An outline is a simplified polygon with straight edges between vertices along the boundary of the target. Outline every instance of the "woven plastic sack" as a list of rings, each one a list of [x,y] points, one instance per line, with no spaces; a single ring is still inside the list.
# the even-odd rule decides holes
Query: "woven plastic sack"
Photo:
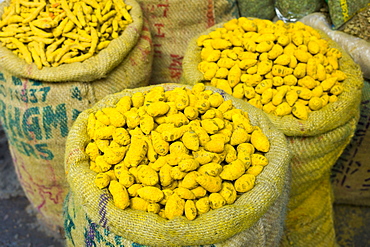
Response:
[[[257,177],[255,187],[243,195],[234,203],[198,216],[195,220],[190,221],[183,217],[178,217],[171,220],[164,219],[157,215],[138,210],[129,209],[121,210],[114,206],[111,196],[107,191],[98,189],[93,181],[97,174],[89,169],[89,157],[83,152],[88,140],[86,126],[89,114],[95,112],[101,108],[113,106],[122,97],[140,91],[147,91],[152,87],[144,87],[132,90],[125,90],[120,93],[108,96],[93,107],[81,113],[72,128],[67,139],[66,154],[66,162],[67,180],[70,186],[71,195],[66,199],[64,214],[65,219],[66,239],[68,246],[82,246],[91,244],[95,246],[120,246],[114,241],[118,240],[125,244],[137,244],[153,246],[196,246],[201,245],[226,246],[244,246],[248,244],[255,246],[275,246],[279,243],[283,229],[289,182],[289,167],[290,155],[285,138],[271,123],[261,111],[212,87],[206,88],[222,94],[225,100],[232,99],[235,107],[248,112],[252,125],[258,125],[270,140],[271,146],[270,151],[266,153],[269,163]],[[179,84],[160,84],[166,91],[183,85]]]
[[[365,40],[340,31],[336,31],[331,29],[329,24],[326,18],[323,14],[319,13],[315,13],[308,15],[300,20],[301,22],[314,28],[322,31],[334,41],[342,47],[352,58],[356,63],[360,65],[364,77],[370,79],[370,43]]]
[[[339,62],[340,68],[348,77],[343,83],[344,89],[343,93],[338,97],[338,101],[333,103],[329,104],[320,110],[311,112],[307,120],[299,120],[291,116],[278,117],[272,114],[267,114],[268,117],[277,128],[285,134],[288,140],[288,146],[292,153],[292,182],[288,207],[287,222],[292,222],[286,226],[292,227],[293,224],[299,224],[299,222],[290,219],[290,213],[302,204],[317,188],[318,184],[330,180],[330,171],[333,166],[353,136],[357,122],[359,118],[359,108],[363,83],[361,71],[359,67],[345,51],[335,42],[319,30],[321,36],[329,42],[329,46],[339,49],[343,55]],[[183,70],[184,82],[201,82],[203,78],[203,74],[197,69],[197,65],[201,61],[200,52],[201,48],[197,46],[196,41],[199,36],[195,36],[189,44],[187,53],[184,58]],[[287,228],[285,232],[290,234],[289,239],[300,239],[298,246],[311,246],[309,239],[310,234],[317,231],[316,228],[308,226],[297,231],[291,231]],[[322,229],[321,234],[316,234],[316,239],[317,245],[312,246],[335,246],[335,236],[325,234],[330,231],[334,235],[334,226],[332,221],[324,226],[331,229]],[[221,23],[209,29],[205,32],[198,35],[206,34],[223,25]],[[288,242],[282,242],[283,246]]]
[[[222,22],[239,16],[236,0],[178,0],[137,0],[141,5],[145,18],[149,20],[151,34],[153,39],[154,55],[153,70],[151,80],[151,84],[168,83],[180,83],[182,72],[182,61],[185,54],[186,48],[189,41],[194,35],[205,30],[216,23]]]
[[[105,96],[125,89],[148,84],[150,75],[153,53],[148,24],[143,22],[140,6],[134,0],[127,0],[126,3],[132,6],[131,14],[133,21],[118,39],[113,40],[109,46],[97,55],[80,63],[76,63],[38,70],[34,64],[29,65],[5,48],[0,46],[0,119],[8,138],[9,146],[18,177],[21,185],[31,203],[39,212],[42,220],[52,229],[63,227],[62,212],[62,204],[67,191],[67,186],[64,169],[64,150],[66,138],[70,127],[80,112],[90,107]],[[0,8],[0,16],[6,3],[4,2]]]
[[[332,170],[332,180],[334,195],[334,202],[341,204],[348,204],[366,206],[370,206],[370,158],[368,150],[370,143],[370,132],[369,128],[370,122],[370,81],[364,81],[364,87],[362,91],[362,96],[360,118],[357,124],[355,133],[349,145],[347,146],[335,165]]]

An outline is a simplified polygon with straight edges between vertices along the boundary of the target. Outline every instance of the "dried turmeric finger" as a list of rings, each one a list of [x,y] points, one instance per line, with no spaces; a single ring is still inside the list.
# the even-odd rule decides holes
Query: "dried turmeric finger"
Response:
[[[137,190],[138,195],[142,198],[150,202],[159,202],[164,198],[164,194],[163,193],[159,188],[152,186],[143,186],[143,187]]]
[[[128,207],[130,203],[130,201],[128,193],[125,187],[118,182],[114,180],[110,182],[109,186],[109,190],[113,197],[114,205],[121,209],[124,209]]]
[[[37,43],[30,42],[32,43],[29,43],[28,47],[29,47],[28,49],[31,53],[33,60],[36,65],[38,69],[42,69],[43,65],[39,54],[37,48],[34,46],[37,46]]]
[[[222,187],[219,193],[225,200],[227,204],[233,204],[235,201],[237,197],[237,192],[234,187],[234,186],[231,182],[227,181],[225,181],[222,183]]]
[[[82,29],[83,27],[79,20],[77,18],[73,13],[70,8],[66,0],[61,0],[61,6],[66,13],[67,17],[79,28]]]
[[[220,208],[226,204],[226,201],[220,193],[211,193],[209,196],[210,206],[212,209],[216,209]]]
[[[37,8],[26,18],[21,22],[23,23],[28,23],[35,19],[45,6],[46,6],[46,2],[42,1],[40,3],[39,1]]]
[[[147,211],[148,207],[150,203],[144,199],[139,197],[134,197],[130,199],[130,208],[133,209],[145,211]]]
[[[168,219],[172,219],[178,216],[179,216],[183,215],[185,208],[185,200],[181,198],[175,193],[170,196],[169,197],[165,206],[165,214]]]
[[[271,23],[272,28],[255,29],[252,25],[246,25],[243,18],[230,20],[222,27],[206,35],[202,35],[196,43],[201,47],[201,61],[198,67],[204,75],[205,84],[214,86],[221,89],[237,98],[243,99],[269,113],[279,116],[291,115],[297,118],[292,112],[292,108],[296,96],[294,92],[288,92],[289,104],[285,103],[287,91],[280,90],[284,83],[289,86],[302,86],[309,90],[313,89],[322,82],[328,79],[332,73],[340,68],[338,61],[341,57],[340,51],[334,48],[329,47],[328,42],[320,37],[320,35],[311,28],[300,23],[295,23],[288,26],[281,26]],[[268,98],[264,88],[260,88],[260,82],[270,78],[273,82]],[[307,101],[309,93],[304,92],[300,98]],[[212,66],[206,59],[209,55],[214,53],[218,56],[211,56]],[[339,94],[341,93],[340,87],[336,87],[334,91]],[[274,100],[270,100],[271,92],[278,92],[277,94],[273,93]],[[324,88],[329,92],[329,87],[325,81]],[[260,20],[252,20],[248,23],[258,22]],[[307,112],[312,110],[306,106]],[[274,31],[277,27],[279,31]],[[339,77],[343,78],[339,73]]]
[[[117,102],[116,106],[103,108],[90,115],[87,122],[87,131],[92,140],[86,147],[85,151],[90,160],[90,169],[100,174],[102,178],[96,181],[99,188],[107,187],[107,181],[118,181],[120,194],[125,189],[128,196],[130,208],[158,214],[162,217],[169,219],[183,215],[192,221],[199,215],[232,203],[236,200],[238,190],[245,190],[245,181],[240,178],[245,174],[258,174],[263,169],[247,171],[252,167],[262,167],[268,165],[268,159],[261,153],[268,150],[263,142],[268,140],[258,126],[252,126],[247,113],[235,108],[232,101],[224,101],[220,93],[213,97],[215,93],[205,88],[203,83],[189,91],[182,88],[168,92],[159,87],[152,89],[148,92],[139,92],[121,99]],[[164,121],[160,122],[154,117],[148,114],[148,107],[159,102],[165,104],[170,108],[163,112]],[[188,107],[201,108],[196,117],[191,120],[183,113]],[[176,107],[176,97],[186,92],[188,97]],[[201,102],[209,101],[213,99],[212,107],[210,101],[205,108]],[[239,178],[240,184],[237,190],[234,184]],[[152,109],[152,114],[156,115],[156,109]],[[250,189],[255,184],[250,183]],[[257,139],[258,132],[262,133]],[[144,123],[139,120],[151,123]]]
[[[224,166],[222,171],[220,175],[221,178],[225,180],[235,180],[241,176],[245,171],[245,167],[242,161],[238,159],[229,164]]]
[[[254,187],[255,180],[255,176],[252,174],[245,174],[243,175],[235,181],[235,190],[238,192],[246,192],[250,190]]]
[[[199,199],[195,202],[196,208],[199,214],[203,214],[208,212],[210,209],[210,204],[209,197],[203,197]]]
[[[105,173],[100,173],[96,175],[94,182],[97,187],[101,189],[107,187],[109,184],[111,180],[109,176]]]
[[[185,216],[190,220],[194,220],[196,218],[197,214],[197,209],[194,201],[192,200],[186,200],[184,208]]]
[[[217,192],[221,190],[221,187],[222,181],[221,177],[217,176],[214,177],[209,175],[203,174],[204,175],[199,175],[196,179],[197,182],[205,189],[210,192]]]

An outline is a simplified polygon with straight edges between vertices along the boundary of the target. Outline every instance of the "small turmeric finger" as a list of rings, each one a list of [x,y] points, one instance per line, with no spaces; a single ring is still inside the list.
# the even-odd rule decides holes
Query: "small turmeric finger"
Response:
[[[10,38],[10,41],[19,49],[22,54],[23,57],[28,64],[31,64],[33,61],[31,53],[23,43],[19,41],[15,38]]]
[[[171,220],[172,219],[178,216],[180,216],[184,214],[185,206],[185,200],[181,198],[175,193],[170,196],[169,197],[165,206],[165,214],[167,218]]]
[[[67,17],[79,28],[82,29],[83,27],[79,20],[77,18],[73,13],[70,8],[66,0],[61,0],[61,6],[66,13]]]

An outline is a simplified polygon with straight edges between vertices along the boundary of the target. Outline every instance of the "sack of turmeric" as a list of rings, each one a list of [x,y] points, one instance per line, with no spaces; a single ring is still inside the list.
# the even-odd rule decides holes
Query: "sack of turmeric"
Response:
[[[318,190],[320,184],[329,185],[331,169],[353,136],[358,119],[363,82],[360,68],[345,51],[325,34],[300,22],[286,23],[280,20],[276,22],[241,17],[241,18],[217,25],[195,37],[189,44],[188,50],[184,58],[183,69],[184,81],[200,82],[214,86],[263,110],[275,126],[284,133],[288,140],[288,146],[292,153],[292,181],[287,214],[285,235],[281,245],[292,244],[299,246],[335,246],[335,236],[331,204],[325,215],[329,215],[321,228],[315,228],[313,222],[320,220],[306,213],[306,219],[300,222],[290,213],[300,208],[305,209],[304,204],[307,198]],[[296,224],[305,227],[292,227]],[[333,202],[331,197],[326,199]]]
[[[369,82],[365,80],[370,77],[370,43],[363,39],[359,38],[338,30],[331,30],[327,21],[324,15],[317,13],[302,18],[301,21],[306,24],[325,32],[328,36],[339,44],[352,58],[356,63],[360,65],[363,76],[365,79],[361,97],[360,114],[360,118],[357,124],[355,133],[351,141],[338,160],[332,170],[332,180],[335,198],[335,203],[345,203],[359,205],[370,205],[370,196],[368,187],[368,183],[370,176],[369,171],[369,162],[367,150],[369,142],[369,135],[367,128],[369,121],[369,88]]]
[[[213,87],[205,87],[202,83],[193,86],[178,84],[160,84],[120,92],[106,97],[91,108],[82,112],[75,122],[68,136],[66,148],[65,165],[70,192],[65,201],[64,214],[67,246],[80,246],[88,243],[97,246],[143,245],[148,246],[244,246],[248,244],[255,246],[277,246],[282,234],[289,186],[290,170],[289,165],[290,155],[284,135],[275,129],[263,112]]]
[[[196,34],[205,30],[216,23],[222,22],[234,18],[239,17],[239,13],[237,4],[237,0],[215,0],[211,1],[207,0],[165,0],[136,0],[142,7],[144,16],[149,22],[150,31],[153,39],[154,55],[153,67],[151,80],[151,84],[168,83],[180,83],[182,72],[182,62],[189,40]]]
[[[63,1],[34,1],[5,1],[0,6],[1,25],[0,50],[0,121],[8,137],[9,146],[20,183],[32,205],[38,210],[43,221],[51,228],[63,228],[62,211],[62,203],[67,191],[64,168],[64,146],[69,129],[79,113],[88,108],[105,96],[125,89],[148,84],[151,69],[153,52],[148,25],[143,19],[140,7],[134,0],[117,1],[122,5],[127,4],[124,9],[119,10],[129,14],[125,17],[131,21],[126,23],[121,14],[116,14],[118,5],[113,6],[111,1],[90,1],[90,5],[83,1],[68,2]],[[99,51],[88,58],[93,51]],[[112,34],[121,29],[121,33]],[[5,36],[13,32],[11,37]],[[94,2],[98,5],[91,6]],[[111,39],[111,33],[115,38]]]

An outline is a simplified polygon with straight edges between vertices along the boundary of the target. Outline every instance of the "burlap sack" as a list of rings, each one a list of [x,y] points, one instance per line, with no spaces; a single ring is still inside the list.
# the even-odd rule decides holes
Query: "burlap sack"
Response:
[[[137,0],[141,5],[145,18],[149,20],[151,34],[153,39],[154,55],[153,70],[151,80],[151,84],[168,83],[179,83],[182,75],[182,61],[185,54],[186,48],[189,41],[193,36],[205,30],[216,23],[226,21],[239,16],[236,0],[164,0]]]
[[[302,136],[288,136],[288,146],[292,153],[292,178],[291,191],[289,196],[288,211],[285,223],[286,227],[281,246],[336,246],[333,213],[333,202],[332,189],[330,181],[330,173],[333,166],[351,139],[355,130],[358,118],[355,115],[349,122],[330,131],[313,136],[302,137]],[[322,210],[317,215],[310,212]],[[316,206],[321,204],[322,208]],[[300,215],[297,219],[297,214]]]
[[[62,215],[62,203],[67,191],[64,168],[64,150],[66,138],[69,130],[79,113],[88,108],[105,96],[125,89],[148,84],[151,69],[153,53],[151,39],[147,23],[143,23],[142,13],[139,4],[132,0],[126,0],[132,7],[131,15],[134,21],[127,28],[119,38],[111,42],[109,46],[97,55],[81,63],[75,63],[53,68],[45,68],[38,70],[34,64],[29,65],[5,48],[0,46],[0,119],[8,138],[9,146],[18,177],[25,193],[33,206],[40,212],[42,220],[52,228],[62,228],[63,224]],[[7,2],[3,2],[0,6],[0,16]]]
[[[225,100],[232,99],[235,106],[248,112],[252,124],[260,127],[270,140],[271,148],[266,157],[270,160],[268,164],[257,178],[255,188],[241,196],[233,205],[228,205],[201,215],[191,222],[184,217],[178,217],[171,220],[166,220],[155,214],[147,213],[143,211],[130,209],[120,210],[115,207],[109,193],[96,187],[93,181],[96,173],[90,170],[88,156],[83,152],[88,140],[86,128],[88,115],[104,107],[113,106],[122,96],[130,95],[138,91],[146,91],[152,87],[144,87],[132,90],[126,90],[106,97],[93,107],[81,113],[75,122],[68,136],[66,150],[65,168],[67,172],[67,180],[70,186],[71,193],[65,203],[64,215],[65,219],[66,239],[68,246],[82,246],[91,244],[95,246],[119,246],[119,244],[137,246],[143,245],[156,246],[187,246],[191,245],[232,246],[277,246],[281,237],[286,208],[288,183],[290,170],[289,166],[290,156],[285,137],[276,129],[261,111],[242,101],[225,94],[221,90],[211,87],[206,88],[222,93]],[[183,84],[160,84],[166,90],[170,90]]]
[[[332,180],[334,195],[334,202],[355,205],[370,206],[370,156],[368,150],[370,143],[370,132],[369,128],[370,122],[370,81],[364,81],[364,87],[362,91],[362,96],[360,118],[354,135],[349,145],[347,146],[335,165],[332,170]]]
[[[361,91],[363,84],[361,71],[359,67],[352,59],[337,43],[333,41],[321,31],[322,38],[328,40],[330,47],[334,47],[342,51],[343,56],[340,60],[340,69],[347,74],[348,78],[343,82],[344,90],[342,94],[338,97],[338,101],[328,105],[316,112],[311,112],[307,120],[299,120],[290,116],[278,117],[272,114],[267,114],[268,117],[276,127],[287,136],[289,149],[292,151],[292,182],[286,223],[288,228],[300,223],[292,218],[290,212],[294,212],[298,207],[303,206],[305,199],[309,197],[317,189],[319,184],[329,181],[331,169],[350,140],[354,133],[355,127],[359,117],[359,108],[361,95]],[[297,246],[335,246],[334,227],[330,208],[327,214],[331,217],[325,225],[328,229],[319,228],[321,232],[317,234],[315,240],[317,244],[312,244],[309,240],[312,233],[317,231],[313,224],[308,224],[307,227],[292,231],[287,228],[284,234],[289,234],[288,239],[295,239],[300,241],[298,243],[286,241],[282,241],[283,246],[287,243]],[[196,44],[197,35],[189,44],[187,52],[184,58],[183,67],[184,71],[183,74],[185,82],[201,82],[203,78],[202,73],[196,67],[201,60],[200,55],[200,48]],[[201,34],[205,34],[224,24],[220,23]],[[311,220],[320,220],[316,218]],[[329,231],[331,235],[327,234]]]
[[[319,183],[317,184],[317,188],[305,198],[306,199],[295,208],[290,210],[288,219],[286,221],[286,228],[284,236],[282,239],[281,246],[334,246],[336,235],[333,226],[334,222],[333,221],[332,192],[330,182],[328,179],[324,179]]]
[[[370,159],[367,150],[370,143],[369,131],[368,130],[370,112],[369,109],[370,91],[369,82],[365,82],[362,91],[361,109],[360,118],[354,136],[333,168],[332,173],[332,178],[335,200],[336,203],[345,203],[359,205],[370,205],[370,190],[369,186],[370,176]],[[323,31],[332,39],[338,43],[344,50],[346,50],[356,63],[360,65],[364,78],[370,78],[370,43],[364,40],[345,33],[344,32],[331,30],[327,21],[324,15],[319,13],[315,13],[302,18],[301,21],[306,24]]]

